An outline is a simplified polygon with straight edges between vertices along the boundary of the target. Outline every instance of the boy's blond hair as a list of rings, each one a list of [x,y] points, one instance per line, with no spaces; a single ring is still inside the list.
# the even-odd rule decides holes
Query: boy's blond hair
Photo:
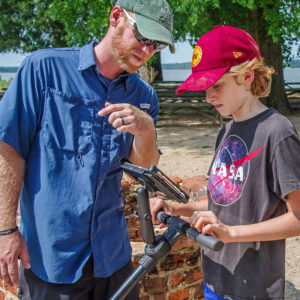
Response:
[[[251,85],[251,91],[254,96],[261,97],[265,97],[269,95],[271,88],[272,79],[272,75],[275,71],[273,67],[268,67],[270,66],[265,65],[263,58],[254,58],[253,60],[245,62],[239,65],[233,66],[228,70],[228,73],[233,75],[237,84],[240,84],[238,80],[238,76],[248,69],[254,69],[254,80]]]

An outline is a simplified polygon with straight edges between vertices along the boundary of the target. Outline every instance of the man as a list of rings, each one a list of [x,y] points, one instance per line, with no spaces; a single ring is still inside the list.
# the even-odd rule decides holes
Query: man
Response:
[[[19,299],[108,299],[132,271],[131,252],[127,228],[122,208],[120,159],[125,156],[134,163],[146,167],[158,162],[159,156],[156,144],[154,125],[157,119],[158,101],[154,90],[134,73],[156,52],[169,45],[171,52],[175,51],[172,35],[173,14],[166,0],[120,0],[112,2],[113,8],[110,14],[110,24],[107,34],[99,44],[93,43],[80,48],[55,49],[38,51],[27,57],[0,103],[0,277],[9,285],[19,285]],[[19,195],[21,214],[21,233],[16,226],[16,215]],[[137,291],[133,290],[127,299],[138,299]],[[17,268],[18,256],[21,261],[18,280]]]

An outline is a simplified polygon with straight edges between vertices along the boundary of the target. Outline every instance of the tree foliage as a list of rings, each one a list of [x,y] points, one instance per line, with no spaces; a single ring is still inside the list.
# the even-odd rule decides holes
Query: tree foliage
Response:
[[[186,40],[187,34],[191,44],[194,46],[200,36],[210,30],[216,25],[231,25],[245,30],[251,34],[256,40],[260,46],[264,42],[266,38],[282,46],[283,52],[286,58],[289,58],[292,44],[300,39],[300,4],[299,0],[201,0],[197,1],[193,0],[168,0],[174,11],[175,19],[175,31],[174,33],[176,40]],[[300,47],[297,53],[300,54]]]
[[[194,46],[200,36],[210,30],[216,25],[229,25],[241,28],[250,33],[254,38],[260,47],[261,53],[267,64],[271,65],[275,68],[276,73],[273,77],[273,85],[270,97],[267,98],[267,104],[274,107],[283,112],[288,112],[290,109],[285,93],[283,75],[283,60],[287,63],[292,59],[291,54],[291,45],[300,39],[300,4],[299,0],[201,0],[197,1],[193,0],[169,0],[174,12],[175,17],[175,30],[174,35],[177,40],[186,40],[187,34],[191,44]],[[297,53],[300,54],[300,48]]]
[[[37,49],[55,46],[65,46],[66,44],[63,38],[65,33],[64,26],[62,22],[54,20],[48,16],[48,8],[52,1],[48,0],[40,1],[41,0],[31,1],[27,0],[23,1],[7,0],[0,0],[0,37],[1,41],[0,46],[0,52],[5,52],[9,51],[18,52],[31,52]]]
[[[200,36],[211,29],[216,25],[230,25],[242,28],[250,33],[256,40],[267,63],[273,65],[277,72],[274,86],[284,91],[282,70],[283,64],[283,52],[286,63],[289,63],[292,43],[300,40],[300,0],[168,0],[174,12],[174,32],[175,40],[186,40],[187,36],[193,46]],[[0,52],[12,51],[17,52],[30,52],[42,48],[83,45],[93,40],[101,40],[108,28],[108,16],[111,9],[110,0],[0,0]],[[280,96],[273,92],[273,105],[278,108],[283,102],[288,106],[284,95]],[[152,61],[152,65],[160,65],[160,58],[156,55]],[[300,54],[300,46],[297,53]]]
[[[99,40],[106,34],[108,27],[108,19],[111,9],[110,0],[52,0],[47,16],[53,20],[58,21],[64,24],[66,35],[65,33],[64,39],[69,46],[74,45],[83,45],[93,40]]]
[[[24,0],[20,1],[16,0],[0,0],[0,35],[1,41],[0,48],[0,52],[12,51],[17,52],[31,52],[38,49],[44,48],[83,45],[93,40],[98,40],[102,38],[107,30],[108,26],[108,15],[111,8],[109,0]]]

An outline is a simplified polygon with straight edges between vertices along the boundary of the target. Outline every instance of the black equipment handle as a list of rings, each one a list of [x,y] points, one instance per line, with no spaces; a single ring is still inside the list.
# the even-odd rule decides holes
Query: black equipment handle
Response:
[[[169,215],[162,211],[159,211],[156,216],[156,219],[165,224],[169,226],[175,227],[178,232],[180,232],[180,234],[185,235],[193,239],[198,242],[202,245],[207,247],[215,251],[219,251],[223,248],[224,243],[218,239],[210,235],[204,235],[199,232],[196,228],[192,227],[191,227],[189,223],[177,217]]]
[[[134,286],[144,277],[146,273],[151,271],[159,260],[165,257],[170,251],[172,246],[182,234],[192,238],[201,244],[213,250],[218,251],[224,246],[223,242],[211,236],[203,235],[194,228],[189,225],[189,223],[177,217],[171,216],[160,210],[155,217],[160,221],[168,226],[167,230],[161,235],[155,236],[154,233],[149,204],[149,198],[148,191],[153,192],[159,191],[164,193],[169,199],[185,203],[189,202],[189,196],[182,190],[169,178],[160,170],[156,166],[152,166],[148,169],[131,164],[127,159],[121,159],[121,168],[127,173],[141,183],[143,187],[137,189],[136,194],[139,207],[139,213],[141,221],[144,240],[146,242],[145,253],[139,262],[139,265],[109,300],[124,300]]]
[[[139,209],[139,215],[141,223],[142,229],[142,233],[144,241],[147,244],[153,244],[155,241],[155,236],[153,228],[151,212],[150,211],[149,200],[148,191],[147,189],[143,187],[139,187],[136,191],[137,201]]]

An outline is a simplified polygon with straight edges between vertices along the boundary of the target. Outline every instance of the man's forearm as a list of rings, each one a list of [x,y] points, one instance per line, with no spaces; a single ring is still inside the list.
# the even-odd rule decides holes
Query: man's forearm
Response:
[[[16,219],[18,204],[19,195],[23,180],[24,169],[25,163],[21,157],[13,148],[2,142],[0,142],[0,230],[5,230],[16,226]]]
[[[150,167],[150,165],[157,165],[159,158],[159,154],[156,142],[155,130],[147,135],[139,136],[135,136],[133,143],[132,149],[129,158],[129,160],[133,163],[146,168]]]

